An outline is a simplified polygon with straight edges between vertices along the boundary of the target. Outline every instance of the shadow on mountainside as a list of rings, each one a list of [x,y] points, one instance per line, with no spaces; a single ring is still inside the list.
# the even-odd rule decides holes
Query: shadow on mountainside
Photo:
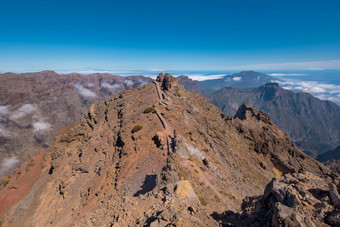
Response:
[[[157,175],[146,175],[143,185],[141,187],[142,189],[138,191],[134,194],[134,197],[136,197],[140,195],[141,194],[143,195],[147,193],[148,192],[152,191],[156,186],[156,179]]]

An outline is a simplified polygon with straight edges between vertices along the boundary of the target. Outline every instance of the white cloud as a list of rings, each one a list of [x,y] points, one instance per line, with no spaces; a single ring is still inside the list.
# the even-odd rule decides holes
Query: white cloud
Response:
[[[112,89],[112,90],[121,88],[121,84],[116,84],[112,85],[106,82],[105,82],[101,84],[102,87],[108,89]]]
[[[235,81],[239,81],[243,78],[241,77],[233,77],[232,79]]]
[[[93,87],[96,85],[93,83],[88,83],[87,86],[88,87],[92,88]]]
[[[16,120],[34,112],[38,111],[38,107],[37,109],[36,105],[29,104],[25,104],[23,105],[13,113],[10,117],[11,120]]]
[[[143,76],[148,77],[149,77],[154,80],[157,78],[158,74],[157,75],[155,74],[143,74]],[[177,76],[179,76],[178,74]],[[175,75],[174,74],[174,76],[175,76]]]
[[[10,131],[6,129],[0,124],[0,136],[6,137],[10,137],[14,135],[16,134],[14,133],[13,133]]]
[[[278,83],[285,89],[296,91],[305,92],[309,93],[323,100],[329,100],[334,102],[340,105],[340,85],[329,84],[321,83],[314,81],[307,81],[287,80],[284,80],[280,81],[274,81]]]
[[[74,86],[80,95],[84,96],[85,97],[90,97],[92,98],[97,96],[96,94],[88,89],[84,88],[83,86],[79,84],[75,84]]]
[[[14,156],[8,158],[4,158],[0,163],[0,176],[1,176],[7,172],[10,171],[19,164],[19,160]]]
[[[48,122],[38,121],[40,122],[36,122],[32,124],[33,128],[33,132],[43,131],[48,130],[52,127],[51,126]]]
[[[190,79],[200,81],[210,80],[219,79],[223,78],[225,75],[226,74],[218,74],[210,75],[194,74],[188,74],[184,76],[188,76]]]
[[[124,84],[128,86],[133,86],[134,84],[135,83],[131,80],[128,79],[124,80]]]
[[[9,112],[10,112],[8,108],[11,106],[9,105],[5,105],[7,106],[0,106],[0,116],[4,116],[9,114]]]
[[[139,84],[140,82],[140,86],[141,86],[145,85],[149,83],[149,81],[141,79],[138,79]]]
[[[8,117],[12,120],[17,120],[26,116],[31,115],[29,116],[33,122],[32,124],[33,130],[33,132],[36,132],[46,130],[50,130],[51,126],[48,122],[44,122],[44,118],[40,116],[42,115],[41,114],[39,110],[35,104],[25,104],[11,113],[9,110],[8,106],[0,106],[0,120],[6,120]],[[18,136],[18,134],[7,129],[5,125],[1,124],[0,125],[0,136],[1,136],[7,137]],[[53,97],[53,101],[54,100],[58,99],[55,97]],[[3,116],[6,115],[8,116]]]

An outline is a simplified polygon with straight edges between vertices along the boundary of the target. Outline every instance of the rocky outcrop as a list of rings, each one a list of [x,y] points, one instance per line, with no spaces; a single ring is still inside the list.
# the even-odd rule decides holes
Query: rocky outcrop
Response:
[[[258,111],[249,105],[245,103],[243,103],[239,108],[236,113],[234,117],[243,120],[248,120],[252,118],[256,118],[257,120],[262,121],[271,125],[272,125],[271,119],[269,115],[262,112],[263,111]]]
[[[242,207],[242,213],[237,214],[228,212],[218,216],[221,223],[237,223],[246,226],[297,226],[301,227],[332,226],[339,226],[340,222],[339,216],[340,212],[338,204],[340,184],[339,179],[336,175],[319,177],[307,172],[299,173],[287,174],[278,178],[274,178],[267,186],[262,196],[256,197],[249,197],[245,198]]]
[[[161,86],[163,90],[171,90],[171,88],[175,87],[178,83],[177,79],[173,77],[169,74],[167,72],[164,76],[162,73],[158,75],[156,79],[157,82],[160,82]]]
[[[270,158],[277,175],[288,173],[292,173],[305,170],[314,173],[319,172],[323,174],[330,171],[322,165],[313,161],[305,154],[300,151],[287,137],[280,129],[271,122],[269,115],[257,110],[245,103],[238,109],[234,118],[230,118],[226,121],[233,122],[241,135],[243,135],[245,139],[249,141],[249,150],[256,152]],[[263,162],[260,167],[266,169],[267,167]]]

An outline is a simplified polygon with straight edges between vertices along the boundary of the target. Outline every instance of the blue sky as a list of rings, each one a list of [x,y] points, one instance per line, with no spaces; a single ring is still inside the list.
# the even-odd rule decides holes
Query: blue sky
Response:
[[[340,2],[336,0],[309,1],[301,0],[231,0],[143,0],[97,1],[81,0],[42,0],[0,0],[0,72],[9,71],[37,71],[45,69],[79,71],[86,69],[101,70],[128,70],[179,69],[204,70],[253,69],[257,70],[274,69],[292,70],[297,69],[318,69],[323,68],[340,69]]]

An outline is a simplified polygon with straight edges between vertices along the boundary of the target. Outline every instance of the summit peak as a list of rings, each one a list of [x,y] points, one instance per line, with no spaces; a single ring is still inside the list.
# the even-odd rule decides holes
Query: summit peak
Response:
[[[254,118],[255,119],[260,120],[271,125],[272,125],[271,118],[268,114],[262,112],[257,110],[248,104],[244,102],[239,108],[236,113],[235,116],[235,118],[239,118],[241,120],[249,120]]]
[[[170,90],[177,85],[178,85],[178,80],[174,77],[168,73],[165,74],[161,73],[157,76],[156,81],[160,83],[161,85],[162,90]]]

